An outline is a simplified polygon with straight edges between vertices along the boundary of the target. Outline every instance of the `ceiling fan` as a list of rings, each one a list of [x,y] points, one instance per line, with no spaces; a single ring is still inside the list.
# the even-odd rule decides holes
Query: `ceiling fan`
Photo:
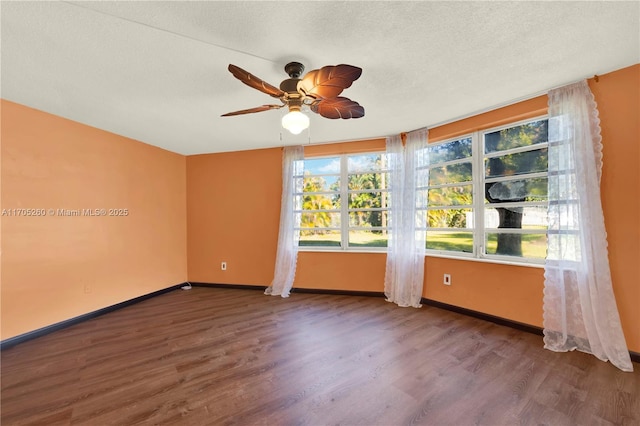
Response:
[[[282,104],[268,104],[253,108],[222,114],[223,117],[266,111],[287,106],[290,112],[282,118],[282,126],[294,134],[298,134],[308,127],[310,118],[300,111],[303,106],[308,106],[311,111],[329,119],[341,119],[359,118],[364,116],[364,108],[356,102],[345,97],[339,96],[344,89],[350,87],[352,83],[360,77],[362,69],[358,67],[343,64],[332,66],[327,66],[308,72],[304,77],[300,78],[304,70],[304,65],[297,62],[290,62],[284,68],[290,78],[283,80],[278,89],[250,73],[232,64],[228,65],[228,70],[240,81],[249,86],[280,100]]]

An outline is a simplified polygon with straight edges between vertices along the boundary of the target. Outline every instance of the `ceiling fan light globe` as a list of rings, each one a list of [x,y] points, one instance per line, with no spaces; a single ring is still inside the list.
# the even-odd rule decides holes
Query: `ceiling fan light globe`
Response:
[[[309,127],[309,117],[303,113],[299,111],[292,111],[284,115],[282,119],[282,127],[288,130],[291,134],[297,135]]]

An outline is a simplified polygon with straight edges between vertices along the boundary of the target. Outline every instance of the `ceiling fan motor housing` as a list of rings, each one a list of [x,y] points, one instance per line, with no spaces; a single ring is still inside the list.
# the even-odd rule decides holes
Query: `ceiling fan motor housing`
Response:
[[[284,68],[286,73],[292,78],[299,78],[302,74],[303,73],[305,68],[304,65],[298,62],[291,62],[284,66]]]
[[[298,94],[299,96],[298,89],[298,83],[302,80],[298,78],[288,78],[290,79],[285,79],[280,85],[280,89],[285,92],[286,92],[290,95]]]
[[[304,70],[304,66],[300,63],[296,62],[290,62],[285,66],[285,70],[290,77],[281,82],[280,87],[281,90],[286,93],[286,103],[290,111],[300,111],[303,101],[303,97],[298,89],[298,85],[301,79],[299,78]]]

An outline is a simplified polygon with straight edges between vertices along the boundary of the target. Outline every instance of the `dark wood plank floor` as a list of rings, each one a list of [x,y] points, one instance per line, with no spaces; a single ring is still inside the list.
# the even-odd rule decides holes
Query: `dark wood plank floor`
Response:
[[[1,425],[41,424],[129,425],[133,424],[394,425],[416,424],[439,425],[640,425],[640,365],[635,364],[635,373],[624,373],[590,355],[575,352],[559,354],[542,349],[542,337],[431,307],[401,309],[379,298],[294,293],[290,299],[264,296],[258,291],[226,289],[198,288],[188,291],[175,291],[2,351]]]

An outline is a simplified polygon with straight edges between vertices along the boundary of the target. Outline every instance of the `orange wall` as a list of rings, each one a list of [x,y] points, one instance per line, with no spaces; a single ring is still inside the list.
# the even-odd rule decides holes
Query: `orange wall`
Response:
[[[630,349],[640,353],[640,173],[640,64],[619,71],[601,76],[598,83],[590,79],[589,84],[598,105],[603,141],[603,167],[601,185],[601,192],[609,250],[609,258],[614,291],[627,343]]]
[[[195,281],[236,284],[268,285],[273,277],[279,216],[281,184],[281,149],[194,156],[187,158],[189,279]],[[640,246],[640,225],[637,220],[628,220],[630,215],[637,218],[639,186],[638,115],[639,69],[639,65],[600,77],[599,83],[590,82],[599,105],[604,143],[603,202],[609,237],[610,258],[615,291],[629,349],[640,353],[640,312],[636,309],[640,296]],[[427,298],[536,326],[542,326],[543,269],[431,257],[427,257],[423,296]],[[383,292],[385,254],[371,253],[300,252],[294,287]],[[546,114],[547,96],[536,98],[430,130],[429,140],[435,141],[511,122]],[[322,155],[384,148],[384,139],[325,145],[305,146],[305,155]],[[249,211],[244,198],[258,196],[258,206]],[[452,274],[452,286],[441,285],[443,273]],[[229,262],[229,271],[221,271],[218,263],[223,260]]]
[[[188,271],[189,281],[215,283],[259,285],[268,285],[273,277],[277,243],[282,179],[281,175],[282,149],[276,148],[260,150],[201,155],[187,157]],[[227,262],[227,270],[222,272],[220,265],[223,261]]]
[[[1,188],[0,209],[28,208],[65,209],[127,208],[127,217],[65,217],[48,214],[44,217],[1,216],[1,338],[5,339],[93,311],[186,281],[186,160],[183,156],[3,100],[1,122]]]

